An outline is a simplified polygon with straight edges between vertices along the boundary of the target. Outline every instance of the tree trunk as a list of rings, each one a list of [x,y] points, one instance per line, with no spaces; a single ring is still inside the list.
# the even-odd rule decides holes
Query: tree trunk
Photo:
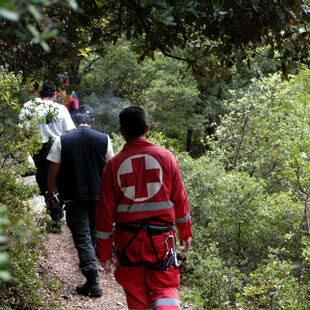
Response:
[[[192,152],[192,141],[193,129],[189,129],[187,130],[187,134],[186,149],[189,154],[190,153]]]

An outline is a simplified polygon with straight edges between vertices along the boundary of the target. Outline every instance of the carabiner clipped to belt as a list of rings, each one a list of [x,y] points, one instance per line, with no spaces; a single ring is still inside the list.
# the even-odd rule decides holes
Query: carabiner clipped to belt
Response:
[[[180,267],[180,263],[178,261],[175,245],[175,239],[173,235],[169,235],[165,240],[165,244],[167,249],[167,252],[166,257],[171,250],[171,253],[174,258],[174,263],[176,268]],[[173,246],[170,250],[169,248],[168,241],[171,237],[172,238]]]

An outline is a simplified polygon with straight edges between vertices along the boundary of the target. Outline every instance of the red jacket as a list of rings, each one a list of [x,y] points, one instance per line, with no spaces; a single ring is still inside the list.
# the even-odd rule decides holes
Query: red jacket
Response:
[[[75,92],[73,91],[71,96],[67,95],[64,89],[62,92],[56,92],[55,95],[55,101],[64,104],[68,110],[70,114],[70,115],[76,111],[79,107],[78,99]]]
[[[121,152],[108,161],[103,171],[100,190],[97,207],[97,254],[100,261],[106,261],[112,257],[113,234],[113,222],[118,223],[140,222],[144,220],[156,218],[161,221],[176,223],[180,239],[184,240],[192,236],[190,211],[187,196],[182,179],[181,173],[177,161],[170,151],[159,147],[151,143],[145,139],[136,139],[127,143]]]

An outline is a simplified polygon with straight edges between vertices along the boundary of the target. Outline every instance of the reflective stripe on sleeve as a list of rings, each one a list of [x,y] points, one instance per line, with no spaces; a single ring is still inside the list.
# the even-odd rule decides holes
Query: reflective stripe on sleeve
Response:
[[[112,232],[105,232],[97,231],[97,238],[100,239],[109,239],[112,234]]]
[[[172,207],[174,202],[168,201],[165,202],[159,202],[145,203],[134,205],[118,205],[116,211],[117,212],[124,212],[128,213],[135,212],[139,212],[154,211],[168,209]]]
[[[176,219],[176,223],[185,223],[191,218],[190,213],[190,211],[185,217],[178,219]]]
[[[154,302],[152,306],[152,309],[156,309],[156,307],[163,306],[176,306],[180,307],[179,301],[177,299],[171,298],[162,298],[164,299],[159,299]]]

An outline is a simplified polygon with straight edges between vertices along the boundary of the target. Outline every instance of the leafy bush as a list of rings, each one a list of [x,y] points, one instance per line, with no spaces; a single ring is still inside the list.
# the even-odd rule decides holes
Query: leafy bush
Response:
[[[186,266],[185,274],[182,278],[182,284],[185,286],[182,291],[183,298],[184,302],[189,302],[194,305],[194,309],[214,309],[223,310],[234,309],[236,294],[242,290],[242,282],[245,278],[236,267],[227,267],[225,263],[220,256],[216,244],[207,245],[205,244],[199,244],[202,239],[201,233],[199,230],[195,230],[195,237],[193,240],[195,248],[200,248],[200,251],[191,251],[188,257],[188,262]]]
[[[172,139],[178,139],[178,149],[190,151],[192,155],[202,154],[202,142],[206,121],[202,111],[197,82],[184,63],[165,57],[160,53],[156,53],[156,58],[147,60],[138,64],[131,45],[121,40],[114,45],[110,44],[105,44],[105,58],[99,58],[95,61],[91,71],[84,76],[81,82],[79,97],[80,103],[89,105],[95,108],[96,114],[94,129],[104,130],[110,134],[118,130],[118,115],[123,107],[134,104],[145,107],[151,125],[151,129],[160,132]],[[179,73],[188,71],[187,75]],[[86,69],[88,64],[84,63]]]
[[[292,79],[291,83],[283,82],[278,74],[258,79],[253,79],[251,85],[246,92],[241,94],[236,91],[232,91],[230,101],[226,100],[227,107],[231,112],[222,117],[221,124],[217,129],[213,147],[221,149],[225,154],[225,167],[230,170],[244,171],[251,177],[265,179],[267,192],[285,191],[291,189],[286,176],[282,173],[287,167],[287,156],[291,149],[296,146],[301,139],[305,140],[309,134],[307,120],[310,111],[307,103],[310,99],[307,90],[307,86],[309,78],[309,73],[302,72],[303,80]]]
[[[138,100],[134,98],[135,102],[141,104],[148,111],[152,128],[156,131],[162,132],[169,138],[178,140],[179,150],[193,153],[192,144],[192,135],[197,136],[198,144],[203,136],[204,128],[206,122],[204,116],[198,110],[198,103],[200,93],[196,82],[192,75],[188,74],[181,77],[180,71],[186,71],[184,64],[174,60],[168,59],[157,53],[155,61],[150,60],[143,63],[143,79],[149,82],[142,91]]]
[[[0,213],[5,216],[0,220],[0,290],[0,306],[17,308],[22,309],[40,306],[52,307],[53,303],[52,299],[44,299],[40,292],[45,289],[53,289],[52,285],[48,285],[50,279],[46,279],[37,272],[37,263],[39,254],[44,252],[44,243],[46,236],[42,230],[42,223],[35,220],[36,216],[28,202],[38,190],[18,182],[18,178],[28,170],[28,156],[39,148],[38,134],[30,128],[25,129],[20,126],[18,117],[22,103],[28,99],[27,94],[28,87],[23,86],[20,76],[7,72],[4,68],[0,68],[0,109],[1,113],[0,124]]]
[[[44,253],[44,244],[47,237],[43,232],[42,228],[43,222],[34,220],[36,217],[31,207],[27,202],[37,192],[37,188],[32,188],[17,181],[15,175],[1,168],[0,179],[0,186],[1,204],[6,210],[9,220],[3,225],[6,233],[6,241],[4,247],[5,254],[9,256],[9,260],[6,271],[10,273],[10,278],[7,277],[1,281],[0,290],[0,305],[5,305],[13,307],[32,307],[45,304],[49,304],[53,300],[46,300],[44,296],[38,292],[44,289],[53,289],[52,285],[47,285],[49,280],[38,273],[38,261],[40,253]]]
[[[242,293],[237,295],[237,309],[273,309],[277,310],[284,309],[290,309],[294,310],[301,309],[309,309],[310,305],[309,294],[309,287],[308,283],[300,281],[294,276],[294,267],[292,263],[288,261],[281,261],[274,255],[270,255],[269,259],[265,265],[260,267],[254,272],[250,274],[250,282],[244,288]]]
[[[102,96],[106,94],[112,94],[113,96],[122,98],[126,100],[131,99],[136,87],[134,81],[140,77],[141,73],[141,66],[138,65],[136,56],[128,43],[122,39],[115,44],[111,43],[107,43],[103,46],[104,50],[104,57],[98,57],[95,59],[86,59],[91,61],[95,61],[92,70],[87,70],[88,62],[84,63],[84,67],[88,72],[83,78],[81,82],[80,88],[82,91],[81,96],[88,95],[94,93],[99,96]]]
[[[265,190],[263,182],[251,178],[246,174],[233,171],[226,172],[222,162],[207,155],[195,160],[188,156],[177,155],[190,202],[192,219],[195,230],[202,232],[195,237],[197,240],[197,248],[193,244],[193,250],[199,252],[201,245],[206,245],[216,242],[222,259],[232,266],[238,267],[244,272],[249,272],[258,266],[263,258],[268,256],[268,246],[276,248],[279,244],[288,249],[292,257],[297,258],[300,253],[300,242],[298,242],[298,235],[294,235],[293,240],[288,240],[286,235],[296,232],[298,224],[302,219],[302,205],[295,202],[289,193],[268,194]],[[203,238],[199,239],[203,233]]]
[[[302,250],[301,233],[298,227],[303,218],[303,205],[289,192],[268,193],[265,189],[266,183],[262,180],[251,178],[245,172],[226,171],[222,160],[223,153],[217,151],[195,159],[185,154],[177,154],[178,159],[189,198],[194,234],[191,250],[188,256],[187,266],[182,277],[184,288],[184,300],[194,305],[194,309],[236,309],[236,295],[240,296],[243,290],[243,286],[248,286],[254,269],[262,267],[269,254],[269,247],[278,248],[277,256],[288,261],[288,265],[296,267],[292,268],[291,281],[287,289],[295,290],[296,273],[304,270],[300,266]],[[303,290],[308,289],[305,284]],[[244,309],[248,309],[245,305]]]

